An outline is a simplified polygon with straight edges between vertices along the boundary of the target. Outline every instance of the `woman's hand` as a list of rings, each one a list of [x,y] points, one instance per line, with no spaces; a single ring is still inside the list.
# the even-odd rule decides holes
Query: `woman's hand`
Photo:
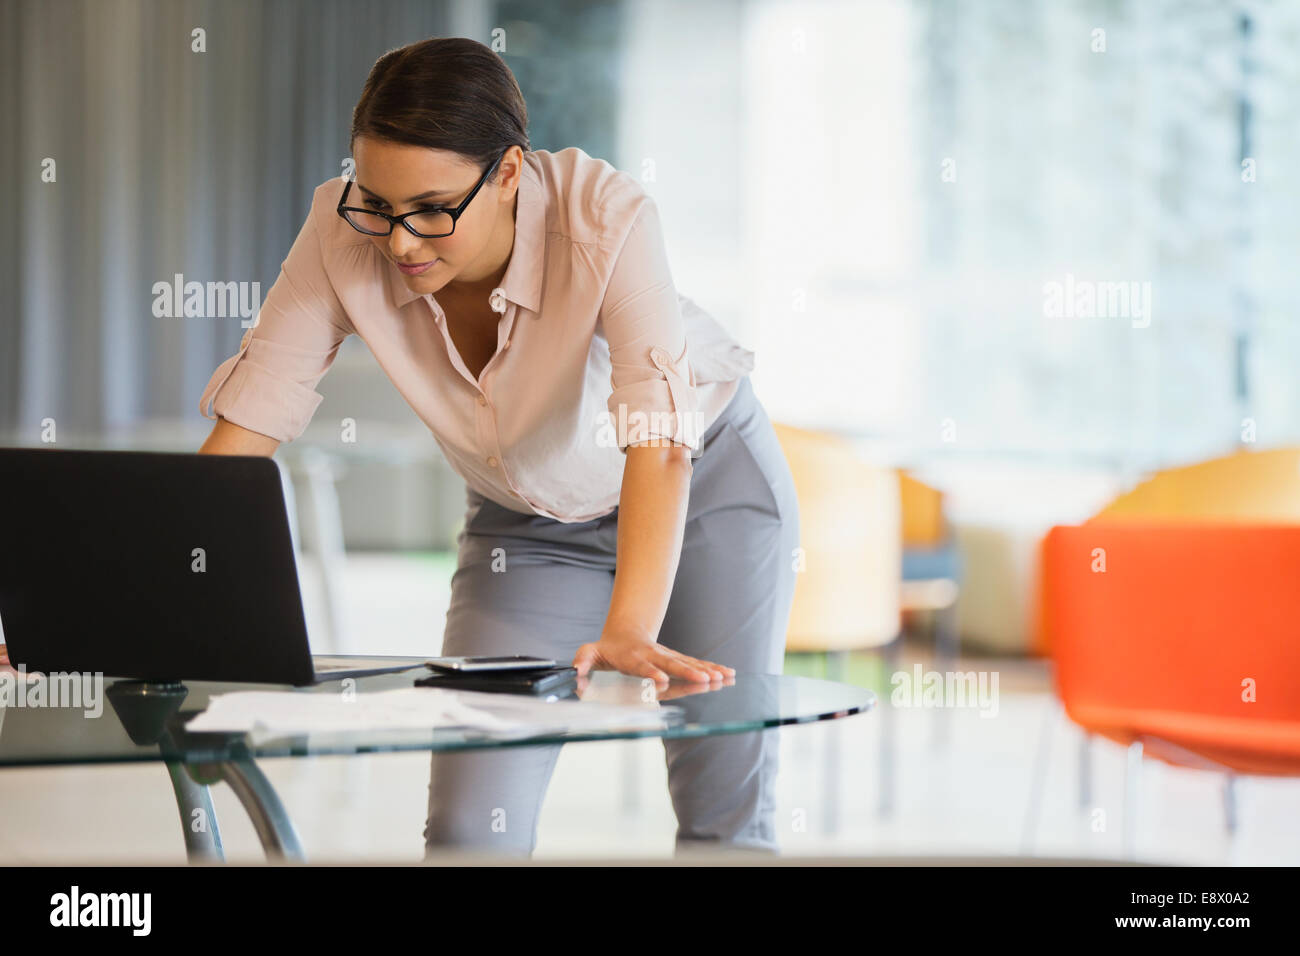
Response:
[[[687,656],[639,635],[604,633],[597,642],[584,644],[578,650],[573,662],[581,678],[585,678],[591,670],[615,670],[631,676],[649,678],[665,684],[673,677],[705,683],[734,677],[735,672],[732,668]]]
[[[0,643],[0,666],[4,666],[9,664],[9,659],[6,645]]]

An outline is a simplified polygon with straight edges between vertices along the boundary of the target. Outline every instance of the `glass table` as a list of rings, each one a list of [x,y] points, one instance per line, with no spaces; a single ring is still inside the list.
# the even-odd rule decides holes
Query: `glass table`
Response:
[[[0,748],[0,767],[162,762],[167,767],[177,801],[188,857],[192,862],[225,860],[209,787],[223,781],[231,787],[248,814],[268,859],[304,860],[302,846],[284,805],[257,764],[258,759],[395,752],[475,750],[654,736],[667,739],[748,733],[772,727],[842,718],[872,710],[878,701],[870,689],[804,677],[739,673],[730,682],[701,685],[678,681],[666,685],[601,670],[580,683],[569,699],[659,708],[665,711],[658,727],[569,731],[554,725],[535,735],[501,734],[463,728],[333,732],[269,738],[245,733],[187,732],[186,723],[206,708],[210,696],[241,690],[293,690],[300,693],[339,693],[337,680],[299,689],[271,685],[200,682],[157,684],[105,678],[97,715],[79,706],[16,706],[12,693],[0,697]],[[355,678],[356,694],[411,687],[420,670]]]

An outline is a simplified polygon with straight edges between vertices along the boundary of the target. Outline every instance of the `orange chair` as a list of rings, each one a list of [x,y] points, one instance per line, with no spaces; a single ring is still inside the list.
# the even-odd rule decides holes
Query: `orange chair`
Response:
[[[1300,448],[1289,447],[1258,451],[1240,451],[1220,458],[1163,470],[1113,500],[1090,519],[1088,523],[1162,520],[1175,523],[1198,521],[1300,525]],[[1036,623],[1030,647],[1035,654],[1050,655],[1052,647],[1042,599],[1043,540],[1040,544],[1036,590]]]
[[[1134,815],[1141,758],[1146,753],[1169,764],[1226,772],[1225,801],[1230,832],[1236,829],[1235,775],[1300,775],[1300,586],[1300,449],[1249,452],[1162,473],[1122,496],[1084,525],[1054,527],[1041,544],[1040,641],[1056,661],[1056,688],[1068,717],[1087,731],[1130,747],[1130,779],[1124,816],[1125,845],[1131,850],[1135,836]],[[1087,800],[1086,753],[1083,795]]]

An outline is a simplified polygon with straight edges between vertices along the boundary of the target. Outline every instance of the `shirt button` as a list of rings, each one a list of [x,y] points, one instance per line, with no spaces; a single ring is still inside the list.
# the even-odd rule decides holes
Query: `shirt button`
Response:
[[[486,460],[490,467],[496,467],[498,463],[496,458],[493,456],[491,456]]]
[[[654,360],[663,363],[667,363],[667,354],[663,349],[655,347],[651,352],[651,355]]]
[[[477,401],[479,405],[484,406],[487,404],[485,397],[481,395],[477,396]]]

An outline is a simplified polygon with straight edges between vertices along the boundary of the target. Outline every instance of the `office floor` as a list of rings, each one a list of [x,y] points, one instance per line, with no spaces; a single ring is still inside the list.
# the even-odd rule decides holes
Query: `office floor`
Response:
[[[1043,664],[964,657],[957,670],[998,671],[1000,691],[996,718],[982,717],[976,709],[894,709],[895,779],[894,813],[878,817],[883,712],[782,729],[777,818],[779,835],[785,855],[1026,855],[1026,819],[1037,755],[1047,753],[1044,789],[1032,853],[1057,857],[1120,858],[1126,756],[1123,748],[1102,740],[1093,744],[1094,785],[1089,807],[1078,808],[1079,733],[1054,704]],[[0,864],[184,862],[180,822],[166,774],[159,765],[0,770]],[[415,862],[421,858],[429,766],[427,754],[265,761],[264,768],[290,811],[310,860]],[[674,823],[659,740],[570,744],[562,753],[544,803],[535,858],[672,856]],[[1163,863],[1300,865],[1300,826],[1295,817],[1300,781],[1252,778],[1241,781],[1241,826],[1234,840],[1224,830],[1220,777],[1146,761],[1137,831],[1137,859]],[[445,610],[448,559],[353,555],[348,566],[348,617],[356,651],[425,654]],[[230,790],[214,788],[214,801],[229,861],[250,862],[262,859],[254,831]],[[905,650],[901,668],[931,667],[929,645],[919,640]],[[306,573],[302,585],[311,621],[319,621],[319,589]],[[850,680],[880,676],[873,657],[853,661]],[[935,746],[935,721],[950,720],[947,744]],[[833,778],[826,775],[828,748],[839,754]],[[789,668],[807,674],[816,662],[792,660]]]

